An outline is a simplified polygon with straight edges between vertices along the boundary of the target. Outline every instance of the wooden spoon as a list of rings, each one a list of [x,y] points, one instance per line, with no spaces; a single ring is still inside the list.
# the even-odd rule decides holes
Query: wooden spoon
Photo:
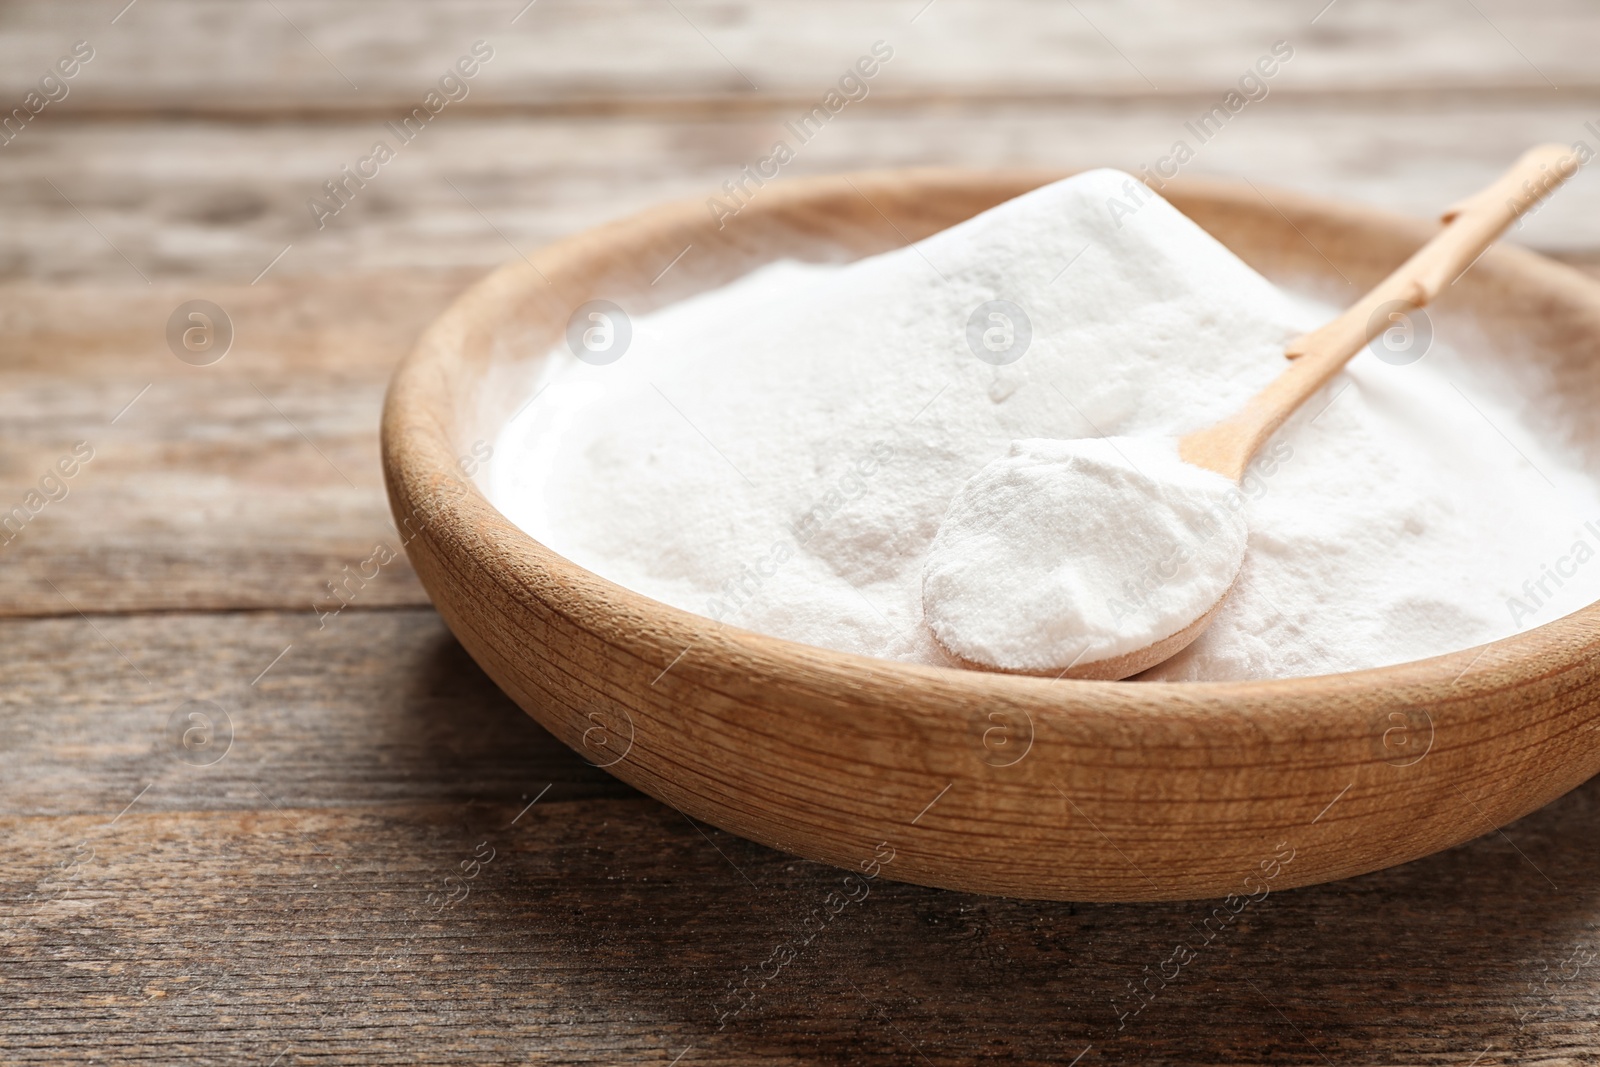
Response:
[[[1574,154],[1564,145],[1550,144],[1529,149],[1504,175],[1482,191],[1455,204],[1443,214],[1441,231],[1355,304],[1327,324],[1292,341],[1284,352],[1293,364],[1228,419],[1178,439],[1181,459],[1239,482],[1257,450],[1305,402],[1337,374],[1352,357],[1399,318],[1426,305],[1470,267],[1513,222],[1556,189],[1579,168]],[[1133,652],[1068,668],[1066,677],[1109,679],[1126,678],[1166,660],[1196,640],[1226,598],[1226,592],[1217,604],[1179,632]]]
[[[1178,439],[1178,454],[1184,461],[1240,482],[1254,454],[1300,405],[1320,390],[1346,363],[1375,337],[1410,312],[1425,306],[1465,271],[1516,220],[1578,170],[1578,163],[1571,151],[1560,145],[1545,145],[1529,150],[1496,182],[1443,213],[1444,229],[1360,300],[1326,325],[1289,343],[1284,354],[1294,363],[1226,420]],[[1231,587],[1207,610],[1177,632],[1148,645],[1123,654],[1068,666],[1065,671],[1027,671],[1081,679],[1115,680],[1130,677],[1175,655],[1199,637],[1225,600]],[[992,670],[996,668],[967,660],[946,648],[964,666]]]
[[[1295,363],[1224,422],[1180,438],[1180,457],[1189,462],[1239,482],[1256,451],[1301,404],[1317,392],[1359,351],[1406,312],[1423,307],[1460,276],[1516,220],[1578,170],[1578,162],[1570,149],[1556,143],[1532,148],[1492,185],[1451,207],[1443,215],[1444,229],[1356,303],[1327,324],[1290,342],[1285,355]]]

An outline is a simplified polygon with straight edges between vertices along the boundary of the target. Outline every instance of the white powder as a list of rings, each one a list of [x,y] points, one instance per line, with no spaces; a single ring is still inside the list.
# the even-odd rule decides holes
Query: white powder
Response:
[[[577,563],[648,596],[740,626],[835,649],[933,663],[948,662],[923,619],[923,568],[941,521],[965,483],[1019,440],[1181,435],[1223,419],[1284,369],[1283,343],[1334,313],[1275,288],[1165,202],[1154,199],[1118,225],[1105,207],[1127,176],[1100,170],[1042,188],[910,247],[843,266],[776,263],[718,291],[634,319],[632,345],[618,362],[591,367],[561,348],[549,356],[539,395],[502,429],[490,473],[489,496],[513,522]],[[1268,444],[1241,487],[1248,500],[1249,547],[1235,587],[1200,641],[1150,674],[1174,680],[1290,676],[1380,665],[1454,650],[1552,619],[1600,596],[1600,564],[1590,562],[1600,541],[1600,496],[1570,457],[1524,430],[1514,394],[1438,343],[1422,362],[1397,367],[1363,353]],[[974,355],[1019,347],[1032,334],[1020,359],[997,366]],[[999,299],[1026,310],[1021,316],[980,306]],[[1155,568],[1169,545],[1139,545]]]
[[[972,664],[1013,671],[1058,672],[1139,650],[1182,630],[1208,612],[1228,592],[1243,562],[1248,534],[1241,492],[1225,477],[1181,461],[1173,439],[1152,437],[1015,442],[1008,455],[985,466],[959,492],[930,547],[924,569],[923,600],[925,620],[943,649]]]

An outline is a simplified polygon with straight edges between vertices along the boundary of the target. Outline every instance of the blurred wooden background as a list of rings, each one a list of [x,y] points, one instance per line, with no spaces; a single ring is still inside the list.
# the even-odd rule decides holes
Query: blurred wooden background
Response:
[[[1600,1014],[1600,789],[1592,784],[1499,833],[1388,873],[1269,897],[1135,1017],[1130,992],[1207,913],[1209,905],[1055,905],[977,898],[879,882],[735,1017],[728,996],[833,888],[837,875],[691,822],[584,764],[503,699],[453,643],[403,561],[386,566],[342,613],[318,622],[329,583],[394,539],[377,469],[376,419],[388,371],[431,316],[485,268],[561,235],[669,197],[706,197],[755,160],[877,40],[895,49],[868,91],[799,150],[786,175],[918,164],[1136,166],[1154,160],[1280,39],[1295,55],[1187,168],[1428,213],[1484,183],[1530,142],[1584,140],[1600,151],[1599,8],[1576,0],[1138,2],[554,0],[450,3],[419,0],[15,0],[0,5],[0,108],[14,109],[78,40],[95,55],[0,151],[0,512],[19,505],[78,440],[95,456],[0,549],[0,1060],[166,1062],[960,1063],[971,1062],[1549,1064],[1595,1062]],[[381,138],[477,40],[495,49],[469,87],[319,231],[305,202]],[[1600,274],[1600,182],[1587,169],[1515,238]],[[180,363],[164,339],[169,315],[191,298],[217,302],[234,324],[233,349],[211,367]],[[191,699],[215,702],[212,764],[178,743]]]

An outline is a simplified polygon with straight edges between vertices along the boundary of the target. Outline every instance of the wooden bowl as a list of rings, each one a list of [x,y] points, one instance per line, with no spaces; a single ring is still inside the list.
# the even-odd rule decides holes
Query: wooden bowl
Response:
[[[873,876],[961,890],[1063,900],[1145,900],[1251,895],[1369,872],[1466,841],[1540,807],[1600,770],[1600,607],[1594,606],[1499,642],[1401,666],[1305,679],[1240,683],[1154,684],[1039,679],[902,664],[829,651],[717,624],[614,585],[535,542],[490,505],[473,480],[479,454],[528,392],[542,355],[561,342],[570,313],[588,299],[611,299],[632,315],[725,283],[771,259],[850,260],[927,236],[1065,173],[909,170],[771,183],[720,230],[701,201],[668,205],[575,236],[497,270],[466,293],[431,326],[396,373],[384,409],[382,447],[389,496],[412,563],[449,627],[489,676],[541,724],[592,762],[688,815],[772,847]],[[1424,241],[1433,226],[1369,209],[1233,184],[1177,181],[1164,190],[1177,207],[1270,277],[1371,285]],[[1544,387],[1591,423],[1600,417],[1600,286],[1531,253],[1501,246],[1487,253],[1434,312],[1535,368]]]

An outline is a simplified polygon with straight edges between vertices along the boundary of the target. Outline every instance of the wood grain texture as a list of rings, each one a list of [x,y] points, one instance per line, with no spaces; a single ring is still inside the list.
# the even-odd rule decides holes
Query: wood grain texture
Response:
[[[370,419],[389,364],[463,284],[521,251],[667,198],[708,195],[753,159],[877,36],[898,50],[864,104],[852,106],[785,171],[797,175],[905,164],[1133,166],[1153,160],[1275,38],[1292,39],[1296,60],[1191,167],[1428,215],[1534,139],[1578,139],[1600,110],[1591,52],[1600,16],[1582,0],[1381,3],[1293,4],[1132,5],[938,2],[720,3],[588,2],[542,0],[494,40],[498,55],[461,101],[325,231],[314,230],[304,201],[471,42],[524,4],[278,0],[274,5],[174,0],[126,0],[20,0],[0,7],[0,79],[10,108],[74,39],[92,40],[97,59],[0,157],[0,481],[23,491],[76,427],[98,425],[153,379],[67,501],[0,554],[0,612],[58,616],[0,620],[0,1059],[10,1062],[502,1063],[1070,1063],[1170,1063],[1577,1064],[1596,1060],[1597,790],[1593,782],[1498,833],[1397,869],[1252,903],[1136,1016],[1129,984],[1149,979],[1217,905],[1061,905],[976,897],[879,881],[718,1031],[733,995],[838,887],[835,872],[688,821],[582,762],[501,696],[443,629],[403,562],[321,632],[302,598],[388,528]],[[248,323],[233,354],[192,374],[163,351],[159,327],[179,299],[213,298]],[[1588,172],[1516,237],[1600,273],[1600,203]],[[175,760],[166,720],[189,699],[212,699],[238,713],[239,742],[220,763],[198,769]],[[486,837],[501,850],[465,901],[434,914],[427,900]],[[257,382],[357,484],[354,490],[262,406],[245,379]],[[47,576],[90,613],[81,619],[43,581]],[[553,789],[510,830],[505,826],[546,783]]]
[[[387,135],[381,121],[243,126],[197,122],[143,125],[99,122],[41,124],[4,150],[7,180],[0,183],[0,205],[12,226],[0,249],[0,277],[142,285],[148,276],[246,285],[292,244],[266,277],[346,275],[388,269],[488,268],[573,232],[669,199],[713,196],[744,167],[767,156],[794,112],[768,118],[654,120],[625,116],[580,120],[480,119],[446,113],[319,230],[305,202]],[[1361,106],[1270,98],[1244,111],[1203,148],[1184,173],[1223,175],[1354,200],[1430,218],[1442,202],[1487,184],[1515,154],[1536,140],[1600,142],[1584,123],[1600,123],[1600,96],[1565,95],[1545,103],[1397,101]],[[798,149],[784,176],[805,176],[874,167],[940,165],[1138,168],[1166,155],[1202,107],[1189,103],[948,105],[905,114],[875,109],[871,97]],[[1591,166],[1575,177],[1560,197],[1508,238],[1547,251],[1581,254],[1600,248],[1600,179]]]
[[[638,315],[781,258],[838,262],[903,246],[1057,177],[1039,171],[881,171],[767,187],[724,228],[711,224],[696,201],[668,205],[577,236],[491,274],[431,325],[395,376],[383,413],[383,461],[393,511],[412,535],[405,548],[437,608],[483,669],[546,728],[651,795],[742,836],[851,870],[887,841],[898,853],[893,878],[950,888],[1068,901],[1181,899],[1251,889],[1264,872],[1301,886],[1403,862],[1469,838],[1545,804],[1600,770],[1600,605],[1480,648],[1382,669],[1289,681],[1146,685],[1032,678],[893,663],[773,639],[667,606],[602,579],[536,542],[493,508],[455,463],[468,444],[515,411],[580,304],[606,298]],[[1172,182],[1163,190],[1174,204],[1268,277],[1313,279],[1329,290],[1371,288],[1433,233],[1403,218],[1252,186]],[[1492,350],[1514,344],[1548,371],[1548,387],[1576,418],[1593,418],[1600,286],[1526,252],[1491,248],[1435,312],[1467,316]],[[1422,758],[1408,760],[1389,748],[1395,718],[1428,737]],[[1016,759],[995,758],[991,725],[1024,748]],[[666,276],[657,267],[690,246],[699,252]],[[1291,871],[1280,850],[1300,855]]]
[[[341,600],[326,589],[386,545],[398,556],[399,546],[382,497],[373,430],[391,365],[431,314],[444,307],[468,276],[447,272],[229,285],[178,283],[135,289],[14,284],[0,289],[6,328],[0,335],[0,519],[8,516],[79,441],[94,455],[66,485],[66,497],[48,502],[22,526],[0,527],[0,615],[185,609],[337,607]],[[195,367],[176,359],[165,339],[166,320],[181,303],[198,297],[213,300],[230,316],[235,332],[233,351],[211,366]],[[427,603],[402,557],[347,599],[364,607]]]
[[[1271,893],[1222,925],[1208,904],[1051,904],[949,893],[882,881],[826,924],[769,983],[729,993],[803,932],[802,921],[840,888],[838,872],[737,839],[630,791],[543,732],[481,675],[430,610],[354,614],[318,648],[285,660],[244,700],[249,677],[299,620],[258,614],[99,618],[94,623],[153,678],[149,687],[81,620],[0,621],[9,684],[0,694],[5,750],[38,771],[0,782],[7,861],[0,873],[0,1052],[8,1062],[376,1063],[397,1061],[671,1064],[739,1064],[1063,1063],[1091,1045],[1082,1063],[1447,1065],[1592,1062],[1600,1018],[1600,858],[1589,844],[1600,821],[1600,788],[1593,782],[1500,833],[1393,870],[1316,888]],[[222,761],[200,768],[177,761],[164,728],[167,709],[202,694],[235,712],[236,745]],[[462,899],[434,912],[446,883],[483,842],[496,851]],[[1129,988],[1161,970],[1181,943],[1196,955],[1140,1009]]]
[[[506,701],[477,671],[427,608],[345,613],[321,626],[309,614],[285,612],[104,616],[0,621],[7,651],[8,712],[33,711],[32,716],[0,723],[0,742],[16,762],[0,785],[0,810],[19,816],[63,816],[124,806],[145,784],[158,783],[139,810],[162,807],[164,796],[185,809],[268,807],[274,802],[333,807],[419,801],[440,806],[463,805],[486,792],[510,797],[534,779],[557,782],[568,798],[633,795],[626,787],[543,744],[528,746],[529,731],[507,728]],[[174,711],[193,699],[210,701],[222,707],[219,748],[194,752],[190,764],[168,728]],[[228,774],[209,776],[205,759],[221,757],[224,748]],[[87,788],[63,793],[61,779],[80,775]]]
[[[239,5],[217,0],[145,0],[110,24],[127,0],[75,4],[28,0],[8,5],[0,62],[0,92],[19,97],[75,39],[88,39],[97,50],[61,106],[62,114],[204,114],[246,117],[408,110],[474,40],[489,39],[497,51],[459,107],[540,111],[766,109],[818,98],[875,39],[896,49],[876,91],[906,102],[977,97],[1038,96],[1059,98],[1196,97],[1226,89],[1277,40],[1291,41],[1297,52],[1281,83],[1285,92],[1390,94],[1398,90],[1481,93],[1487,87],[1548,93],[1598,89],[1589,44],[1594,10],[1580,0],[1481,3],[1478,9],[1444,0],[1391,5],[1365,0],[1345,0],[1319,16],[1323,3],[1279,4],[1234,0],[1208,4],[1204,18],[1179,0],[1123,5],[1107,0],[1062,4],[1015,0],[845,0],[763,2],[714,0],[544,0],[525,10],[527,0],[390,0],[332,4],[311,0]]]

